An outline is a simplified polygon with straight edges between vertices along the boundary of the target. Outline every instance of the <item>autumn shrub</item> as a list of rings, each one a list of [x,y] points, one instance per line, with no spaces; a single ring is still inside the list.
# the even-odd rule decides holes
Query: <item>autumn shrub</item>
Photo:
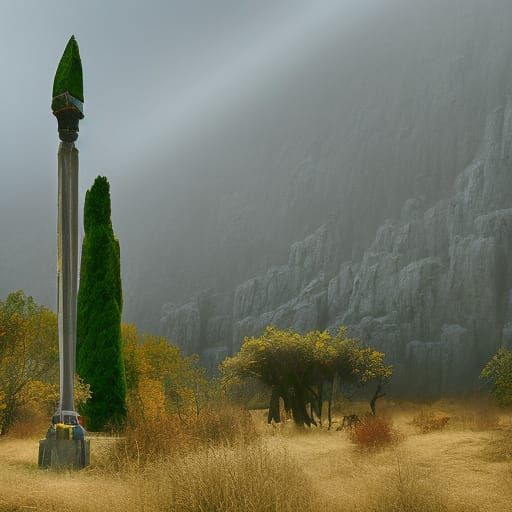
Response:
[[[418,428],[422,433],[430,433],[428,432],[443,430],[451,420],[450,416],[440,413],[436,413],[430,410],[422,409],[414,416],[412,420],[412,424]]]
[[[21,399],[15,413],[13,422],[9,430],[9,435],[18,438],[30,438],[43,436],[48,428],[51,418],[57,409],[59,402],[59,385],[56,383],[50,383],[37,380],[30,380],[26,385],[24,391],[20,396]],[[75,394],[75,404],[82,404],[86,402],[90,396],[90,391],[89,386],[80,379],[76,377],[74,386]]]
[[[399,439],[398,432],[394,429],[393,424],[391,419],[385,416],[365,416],[360,423],[356,424],[350,434],[352,440],[359,449],[373,449],[380,448],[393,443]]]
[[[16,418],[9,431],[9,436],[15,438],[33,438],[39,436],[43,437],[48,426],[50,418],[45,413],[44,409],[31,404],[23,406],[18,409]]]

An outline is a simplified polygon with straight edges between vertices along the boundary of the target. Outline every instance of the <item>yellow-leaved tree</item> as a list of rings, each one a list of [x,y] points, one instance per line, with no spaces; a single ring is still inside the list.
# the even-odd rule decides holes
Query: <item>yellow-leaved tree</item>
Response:
[[[154,420],[168,413],[181,415],[193,412],[197,414],[208,399],[211,389],[203,368],[199,366],[196,357],[184,357],[177,346],[170,343],[166,338],[147,334],[141,334],[134,325],[122,324],[122,334],[127,386],[127,395],[129,415],[141,415],[143,419]]]
[[[44,386],[55,381],[58,369],[58,350],[57,321],[55,313],[48,309],[35,303],[32,297],[28,297],[21,290],[8,295],[4,301],[0,301],[0,435],[6,434],[16,420],[21,408],[34,399],[37,388],[41,392],[37,396],[38,400],[45,393],[34,384],[37,380]]]
[[[336,381],[346,385],[363,386],[372,381],[384,382],[391,376],[392,368],[384,363],[384,354],[368,347],[363,347],[358,340],[352,339],[348,336],[346,328],[341,328],[335,336],[326,331],[313,331],[306,334],[302,334],[289,330],[280,330],[269,325],[260,337],[246,338],[238,354],[225,360],[221,367],[225,384],[249,378],[256,378],[268,386],[270,391],[268,422],[280,422],[279,402],[282,398],[286,410],[291,412],[295,423],[299,426],[316,424],[315,414],[321,422],[323,401],[328,400],[329,427],[331,423],[331,405]]]

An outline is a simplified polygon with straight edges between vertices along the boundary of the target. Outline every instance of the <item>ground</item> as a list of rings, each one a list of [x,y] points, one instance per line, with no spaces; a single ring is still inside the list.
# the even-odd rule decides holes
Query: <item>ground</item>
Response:
[[[399,486],[399,473],[402,472],[402,485],[412,487],[411,492],[423,492],[428,495],[434,490],[439,493],[446,504],[460,507],[462,511],[476,510],[483,512],[512,511],[512,483],[511,460],[500,450],[504,435],[508,434],[506,427],[482,431],[450,429],[424,434],[420,433],[410,424],[411,414],[400,414],[393,422],[404,436],[403,440],[393,447],[369,455],[355,450],[347,435],[338,432],[331,434],[323,432],[293,437],[273,437],[270,441],[286,447],[300,462],[307,474],[322,493],[326,493],[336,502],[343,502],[350,506],[364,502],[374,502],[386,486]]]
[[[410,422],[419,413],[416,407],[388,406],[384,413],[390,415],[400,438],[394,445],[381,450],[369,452],[358,450],[346,432],[319,430],[297,432],[291,425],[276,427],[264,425],[264,411],[254,411],[253,416],[262,435],[262,442],[268,453],[285,453],[295,460],[323,501],[323,510],[368,510],[425,511],[422,501],[442,504],[429,510],[500,512],[512,511],[512,415],[502,412],[498,420],[483,428],[478,422],[479,412],[468,418],[457,418],[445,403],[443,410],[454,419],[443,430],[423,433]],[[152,472],[126,477],[95,467],[112,439],[95,437],[92,441],[93,466],[81,473],[56,473],[37,470],[37,439],[0,439],[0,511],[37,510],[109,510],[113,511],[152,510],[150,487],[135,482],[156,478]]]

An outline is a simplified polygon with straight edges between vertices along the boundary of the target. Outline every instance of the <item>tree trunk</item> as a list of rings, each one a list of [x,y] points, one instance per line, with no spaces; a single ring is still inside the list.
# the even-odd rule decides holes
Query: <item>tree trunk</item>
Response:
[[[385,392],[381,392],[383,387],[382,383],[379,383],[373,396],[370,402],[370,406],[372,413],[373,416],[377,415],[376,414],[376,401],[380,398],[384,397],[386,394]]]
[[[332,378],[331,385],[331,390],[328,403],[328,430],[330,430],[332,426],[332,404],[334,400],[335,395],[336,375]]]
[[[281,420],[280,415],[280,405],[279,398],[280,398],[278,389],[274,387],[271,394],[267,419],[267,423],[269,424],[273,421],[279,424]]]
[[[323,380],[319,383],[318,388],[317,409],[317,414],[319,421],[320,427],[322,424],[322,419],[323,399],[323,388],[324,384]]]
[[[304,391],[294,388],[292,393],[290,395],[290,402],[293,418],[295,425],[303,427],[306,424],[309,428],[312,424],[317,425],[315,420],[308,415],[307,408],[307,404],[305,399],[305,395]]]
[[[3,436],[7,434],[14,423],[16,411],[16,407],[17,405],[15,399],[9,399],[5,408],[2,415],[3,417],[2,422],[0,426],[0,436]]]

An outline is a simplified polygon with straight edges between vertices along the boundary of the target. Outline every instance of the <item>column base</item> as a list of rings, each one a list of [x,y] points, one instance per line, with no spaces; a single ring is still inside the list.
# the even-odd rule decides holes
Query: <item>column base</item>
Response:
[[[40,469],[82,469],[89,465],[90,453],[90,440],[86,439],[56,439],[46,438],[39,441],[39,450],[38,465]]]

